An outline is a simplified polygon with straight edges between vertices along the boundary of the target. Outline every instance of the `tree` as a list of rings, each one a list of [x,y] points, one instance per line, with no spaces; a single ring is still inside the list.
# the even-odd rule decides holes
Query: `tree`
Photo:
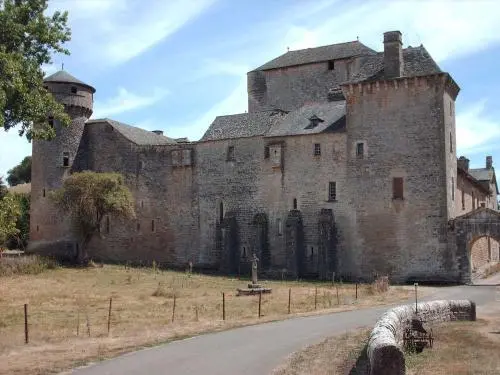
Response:
[[[9,237],[17,235],[19,231],[16,226],[17,219],[21,214],[21,209],[18,200],[11,194],[6,194],[0,201],[0,249],[5,243]]]
[[[7,248],[12,249],[24,249],[27,245],[29,237],[30,225],[30,193],[16,193],[10,192],[9,194],[16,200],[20,210],[18,215],[16,221],[15,225],[17,229],[17,233],[10,235],[7,239],[6,244]]]
[[[52,116],[65,126],[70,125],[70,119],[64,110],[64,106],[56,101],[52,95],[44,87],[42,65],[51,63],[51,56],[55,53],[70,54],[62,45],[70,40],[71,32],[66,24],[68,13],[58,11],[49,17],[44,14],[47,8],[47,0],[0,0],[0,126],[7,130],[16,126],[20,126],[19,133],[22,137],[24,133],[28,139],[35,138],[49,139],[55,137],[55,130],[49,125],[48,117]],[[32,125],[37,124],[36,130]]]
[[[1,175],[0,178],[0,200],[7,194],[8,190],[3,181],[3,177]]]
[[[71,214],[80,237],[80,246],[78,247],[77,262],[83,264],[87,263],[88,259],[87,250],[87,246],[95,234],[100,233],[101,222],[107,216],[111,216],[127,218],[135,218],[133,197],[129,189],[125,186],[123,176],[118,173],[99,173],[86,171],[73,174],[64,181],[62,188],[54,192],[53,198],[63,212],[67,212]]]
[[[7,180],[10,186],[13,186],[24,183],[29,183],[31,180],[31,156],[26,156],[19,164],[8,171]]]

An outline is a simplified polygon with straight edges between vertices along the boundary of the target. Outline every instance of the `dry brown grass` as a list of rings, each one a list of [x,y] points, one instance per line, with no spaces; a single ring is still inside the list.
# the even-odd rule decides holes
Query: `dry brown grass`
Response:
[[[364,348],[367,342],[370,330],[368,329],[362,329],[354,331],[348,332],[340,336],[335,336],[327,339],[318,344],[310,346],[301,351],[292,354],[285,363],[273,372],[273,375],[351,375],[364,374],[367,368],[366,354]]]
[[[435,342],[432,350],[426,349],[420,354],[406,354],[407,375],[443,375],[448,374],[461,375],[478,374],[500,374],[500,358],[498,354],[500,349],[499,330],[500,319],[481,319],[476,322],[456,322],[439,325],[434,328]]]
[[[258,318],[258,296],[236,297],[236,288],[245,286],[247,281],[232,278],[180,273],[149,268],[128,268],[106,265],[102,267],[83,269],[58,268],[36,275],[20,275],[0,278],[0,374],[43,374],[67,368],[86,361],[107,358],[141,346],[158,344],[169,340],[209,331],[220,330],[242,325],[287,318],[288,290],[292,289],[292,314],[324,313],[397,302],[408,298],[412,288],[402,287],[391,287],[387,293],[373,294],[370,285],[360,285],[358,292],[359,300],[355,300],[354,285],[348,284],[333,286],[329,283],[286,282],[279,281],[263,282],[273,289],[272,294],[262,296],[262,318]],[[24,345],[24,329],[23,306],[26,302],[29,306],[30,344]],[[111,335],[107,335],[107,319],[110,297],[114,298],[112,304]],[[222,291],[226,297],[226,321],[222,321]],[[173,295],[176,299],[175,320],[172,324]],[[313,310],[316,298],[317,310]]]

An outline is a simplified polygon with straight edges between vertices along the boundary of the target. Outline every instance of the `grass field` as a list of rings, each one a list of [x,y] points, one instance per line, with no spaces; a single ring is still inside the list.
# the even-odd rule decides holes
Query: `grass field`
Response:
[[[288,297],[291,288],[291,315],[323,313],[390,303],[406,300],[412,291],[410,287],[391,287],[387,293],[378,293],[373,285],[360,285],[356,301],[354,285],[312,282],[264,281],[265,286],[273,288],[272,294],[262,296],[261,317],[258,317],[258,296],[236,297],[236,288],[245,287],[248,281],[233,278],[165,271],[149,268],[126,268],[122,266],[105,265],[101,267],[82,269],[61,268],[51,269],[35,275],[15,275],[0,277],[0,374],[41,374],[57,371],[92,360],[107,358],[143,346],[152,345],[182,337],[254,323],[286,318],[288,314]],[[28,304],[29,344],[24,344],[24,304]],[[222,321],[222,293],[225,293],[226,320]],[[108,320],[110,297],[112,301],[110,326],[112,330],[108,336]],[[173,320],[174,295],[175,299],[175,316]]]

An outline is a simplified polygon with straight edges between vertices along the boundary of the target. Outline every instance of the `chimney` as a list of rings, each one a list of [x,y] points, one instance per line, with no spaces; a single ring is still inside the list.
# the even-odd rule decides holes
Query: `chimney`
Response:
[[[486,156],[486,167],[487,169],[491,169],[492,167],[493,162],[492,160],[492,156]]]
[[[464,156],[460,156],[460,157],[457,162],[459,168],[460,168],[466,172],[470,171],[469,170],[469,159],[465,158]]]
[[[385,77],[389,79],[393,78],[397,78],[403,76],[404,74],[403,70],[404,66],[402,47],[402,35],[400,31],[390,31],[384,33],[384,71]]]
[[[153,130],[152,132],[156,134],[161,136],[162,134],[163,136],[163,131],[161,130]]]

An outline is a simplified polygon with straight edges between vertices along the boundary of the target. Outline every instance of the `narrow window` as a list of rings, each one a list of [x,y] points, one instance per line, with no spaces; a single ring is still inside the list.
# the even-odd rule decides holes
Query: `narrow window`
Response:
[[[39,232],[39,225],[36,226],[36,231]]]
[[[315,143],[314,146],[314,156],[320,156],[321,154],[321,144],[317,143]]]
[[[227,150],[227,161],[234,161],[234,146],[229,146]]]
[[[246,256],[246,247],[243,247],[242,256],[244,258],[246,258],[247,254]]]
[[[399,177],[395,177],[394,179],[393,177],[393,199],[400,199],[402,200],[404,198],[403,193],[403,178]]]
[[[475,209],[476,207],[476,201],[474,196],[474,192],[472,192],[472,209]]]
[[[328,70],[333,70],[335,69],[335,65],[334,60],[330,60],[329,62],[328,60]]]
[[[450,131],[450,136],[449,140],[450,144],[450,153],[453,153],[453,141],[452,134]]]
[[[106,233],[109,234],[110,232],[110,220],[109,216],[106,216]]]
[[[335,201],[336,199],[336,182],[329,182],[328,199],[330,201]]]
[[[144,201],[141,200],[140,204],[142,209],[143,207],[144,209]]]
[[[141,227],[140,222],[137,222],[136,228],[139,233]]]
[[[155,221],[156,220],[152,219],[151,224],[151,232],[155,232]]]
[[[363,158],[364,156],[364,143],[362,142],[358,142],[356,145],[356,157],[359,158]]]
[[[265,159],[269,159],[270,155],[270,151],[269,146],[265,146],[264,153],[264,157]]]
[[[77,87],[73,86],[71,88],[71,92],[72,94],[76,94],[77,92]]]
[[[451,178],[452,190],[452,201],[454,201],[455,197],[455,188],[454,177]]]
[[[297,209],[297,200],[295,197],[293,200],[293,209]]]
[[[465,210],[465,190],[462,190],[462,210]]]
[[[311,252],[310,257],[313,258],[314,258],[314,247],[311,246]]]
[[[277,234],[278,236],[282,236],[283,232],[282,222],[280,218],[277,218],[276,220]]]
[[[43,191],[44,192],[42,193],[44,198],[46,195],[46,191],[44,187]]]
[[[224,209],[223,202],[220,202],[219,207],[219,222],[222,223],[224,216]]]
[[[63,165],[64,167],[68,167],[69,165],[69,152],[63,152]]]
[[[49,126],[53,128],[54,126],[54,118],[53,116],[49,116],[48,120]]]

